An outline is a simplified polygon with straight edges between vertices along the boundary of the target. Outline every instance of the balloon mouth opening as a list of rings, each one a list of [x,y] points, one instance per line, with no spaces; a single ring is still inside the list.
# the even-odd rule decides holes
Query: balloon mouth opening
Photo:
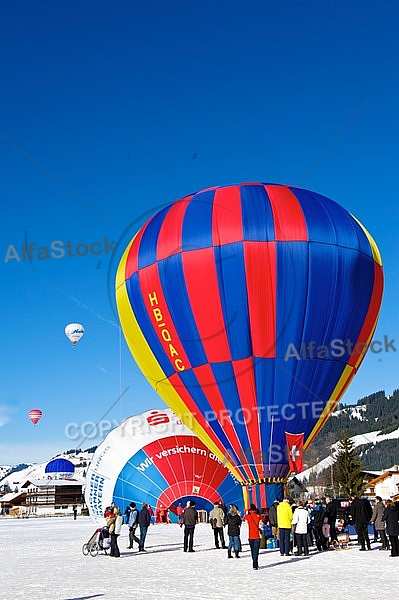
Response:
[[[285,483],[287,479],[287,477],[259,477],[261,478],[253,479],[248,479],[241,482],[241,485],[244,487],[261,484],[283,483]]]

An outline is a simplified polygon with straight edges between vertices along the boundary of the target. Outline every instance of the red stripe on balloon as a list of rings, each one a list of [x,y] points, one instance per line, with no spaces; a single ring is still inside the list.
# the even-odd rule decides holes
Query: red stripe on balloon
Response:
[[[259,478],[263,476],[263,471],[262,450],[260,438],[260,431],[259,416],[257,411],[258,403],[256,393],[256,388],[254,374],[254,358],[250,357],[237,361],[233,361],[232,364],[234,370],[237,387],[249,440],[250,448]],[[244,448],[244,453],[248,450]]]
[[[157,244],[157,260],[161,260],[178,253],[182,251],[182,232],[184,216],[188,205],[193,196],[191,195],[178,201],[172,205],[165,217],[159,232]]]
[[[226,326],[221,303],[213,247],[183,253],[182,258],[185,282],[192,312],[208,362],[231,361],[231,355],[226,332]]]
[[[192,369],[212,409],[215,420],[218,420],[229,442],[231,450],[237,455],[238,459],[242,461],[245,456],[241,443],[238,437],[233,423],[232,422],[216,381],[210,366],[206,364]],[[253,475],[249,467],[244,464],[242,466],[248,478],[253,478]],[[209,421],[208,427],[212,425],[213,421]]]
[[[262,483],[259,487],[260,491],[260,505],[262,508],[267,507],[266,492],[266,486],[263,484]]]
[[[276,354],[276,255],[276,242],[244,242],[244,250],[247,292],[248,297],[250,326],[253,356],[265,358],[274,358]]]
[[[368,310],[364,322],[357,340],[352,354],[347,364],[351,366],[355,366],[359,359],[359,357],[364,349],[370,334],[374,329],[378,315],[381,303],[383,291],[383,271],[381,266],[374,261],[374,283],[373,290]],[[357,366],[357,369],[360,365],[360,362]],[[358,348],[355,347],[359,344]]]
[[[239,186],[234,187],[231,186],[217,189],[214,196],[212,218],[212,238],[214,246],[219,246],[243,240],[243,232],[240,190]]]
[[[203,460],[198,460],[201,455],[191,452],[192,448],[204,450],[203,444],[194,435],[179,435],[178,438],[174,436],[157,440],[145,447],[146,452],[152,459],[153,463],[158,469],[169,485],[183,481],[193,479],[195,474],[203,473],[204,469],[204,465],[206,457],[202,457]],[[176,453],[167,453],[173,449]]]
[[[292,191],[288,188],[284,186],[268,185],[264,186],[269,197],[274,219],[275,236],[277,241],[308,241],[308,233],[305,219],[300,204]]]
[[[168,380],[182,400],[187,408],[187,412],[185,415],[179,414],[185,424],[190,428],[190,423],[197,421],[199,425],[211,439],[212,441],[218,449],[222,456],[225,456],[226,450],[223,445],[202,413],[197,406],[178,374],[174,372],[168,379]],[[240,472],[240,464],[237,467],[237,472]],[[245,477],[243,473],[240,474],[243,480]]]
[[[143,299],[150,321],[167,357],[175,370],[180,371],[191,367],[190,362],[185,352],[183,344],[181,343],[176,330],[164,296],[158,270],[158,262],[141,269],[138,274],[139,284]]]

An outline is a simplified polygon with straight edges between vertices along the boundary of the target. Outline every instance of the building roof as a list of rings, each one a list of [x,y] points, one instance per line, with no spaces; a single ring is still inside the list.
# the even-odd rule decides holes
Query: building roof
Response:
[[[368,482],[368,487],[374,487],[375,485],[396,474],[397,476],[399,473],[399,467],[395,464],[392,468],[385,471],[379,476],[372,480]]]
[[[46,488],[74,486],[81,486],[85,483],[82,481],[67,479],[42,479],[38,480],[30,479],[25,481],[21,488],[27,488],[30,484],[40,488]]]
[[[7,493],[3,496],[0,499],[0,503],[11,503],[19,498],[24,495],[25,495],[25,491],[21,492],[13,492]]]

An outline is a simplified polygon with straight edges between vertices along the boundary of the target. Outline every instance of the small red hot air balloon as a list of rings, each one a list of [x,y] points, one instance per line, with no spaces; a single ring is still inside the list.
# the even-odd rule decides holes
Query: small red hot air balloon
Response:
[[[39,409],[33,409],[29,411],[28,415],[31,421],[35,426],[41,418],[42,416],[42,411]]]

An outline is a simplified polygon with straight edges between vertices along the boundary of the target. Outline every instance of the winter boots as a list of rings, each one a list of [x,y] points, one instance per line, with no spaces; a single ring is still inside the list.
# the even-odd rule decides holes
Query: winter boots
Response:
[[[235,550],[235,556],[236,558],[240,558],[239,553],[239,551]]]
[[[232,558],[232,555],[231,550],[228,550],[228,558]]]

